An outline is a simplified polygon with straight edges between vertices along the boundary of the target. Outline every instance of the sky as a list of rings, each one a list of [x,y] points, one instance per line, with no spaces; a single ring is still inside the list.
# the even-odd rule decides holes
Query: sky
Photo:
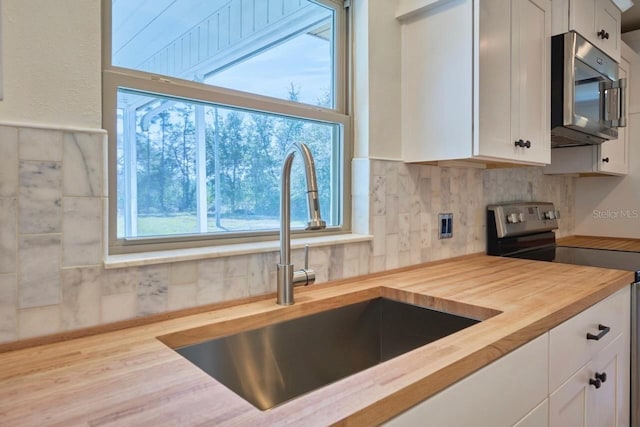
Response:
[[[300,91],[300,102],[316,105],[330,87],[332,80],[330,50],[328,41],[306,34],[297,37],[210,77],[205,81],[220,86],[279,98],[288,99],[288,93],[291,82]]]

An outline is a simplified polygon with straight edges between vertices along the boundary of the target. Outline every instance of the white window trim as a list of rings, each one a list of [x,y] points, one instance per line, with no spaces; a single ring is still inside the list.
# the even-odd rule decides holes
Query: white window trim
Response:
[[[326,236],[335,240],[337,235],[351,232],[351,160],[353,156],[353,142],[352,119],[350,115],[349,64],[350,49],[345,40],[339,40],[336,44],[340,50],[335,56],[335,91],[341,95],[336,97],[336,109],[330,109],[257,95],[166,76],[159,76],[139,71],[111,66],[111,13],[110,0],[103,0],[103,126],[109,135],[108,154],[108,176],[109,196],[108,219],[108,259],[112,255],[167,250],[183,250],[200,247],[250,244],[255,246],[259,242],[275,242],[278,238],[278,231],[270,231],[196,235],[127,239],[117,238],[117,175],[115,166],[117,149],[116,130],[117,91],[119,87],[189,100],[247,109],[322,122],[340,124],[342,132],[341,137],[343,148],[340,161],[343,170],[341,194],[342,226],[314,232],[293,230],[291,234],[305,237]],[[336,33],[349,40],[348,11],[336,14]],[[314,0],[340,10],[343,5],[342,1],[330,0]]]

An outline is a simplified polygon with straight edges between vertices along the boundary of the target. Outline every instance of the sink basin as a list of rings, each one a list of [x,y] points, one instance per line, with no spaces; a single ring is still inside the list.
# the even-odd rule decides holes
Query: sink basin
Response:
[[[223,337],[175,349],[180,354],[240,396],[261,410],[265,410],[295,397],[336,381],[475,324],[478,320],[392,300],[381,297]]]

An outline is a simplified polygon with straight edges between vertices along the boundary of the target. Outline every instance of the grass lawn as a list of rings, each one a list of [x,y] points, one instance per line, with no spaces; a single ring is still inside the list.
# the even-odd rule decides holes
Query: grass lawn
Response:
[[[197,233],[197,218],[195,215],[183,214],[168,216],[138,216],[138,236],[145,236],[179,234],[188,234]],[[229,217],[221,218],[221,228],[215,226],[215,218],[208,218],[208,232],[251,231],[255,231],[273,229],[279,229],[279,217],[268,218],[236,217]],[[124,217],[118,216],[118,229],[123,231],[124,223]],[[292,221],[292,227],[304,227],[305,224],[301,221],[298,222]]]

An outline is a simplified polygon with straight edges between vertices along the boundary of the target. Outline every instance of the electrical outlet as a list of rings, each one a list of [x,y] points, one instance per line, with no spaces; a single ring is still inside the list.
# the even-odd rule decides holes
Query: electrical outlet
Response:
[[[453,234],[452,233],[453,217],[453,213],[438,213],[439,233],[439,238],[442,239],[448,238],[452,238]]]

